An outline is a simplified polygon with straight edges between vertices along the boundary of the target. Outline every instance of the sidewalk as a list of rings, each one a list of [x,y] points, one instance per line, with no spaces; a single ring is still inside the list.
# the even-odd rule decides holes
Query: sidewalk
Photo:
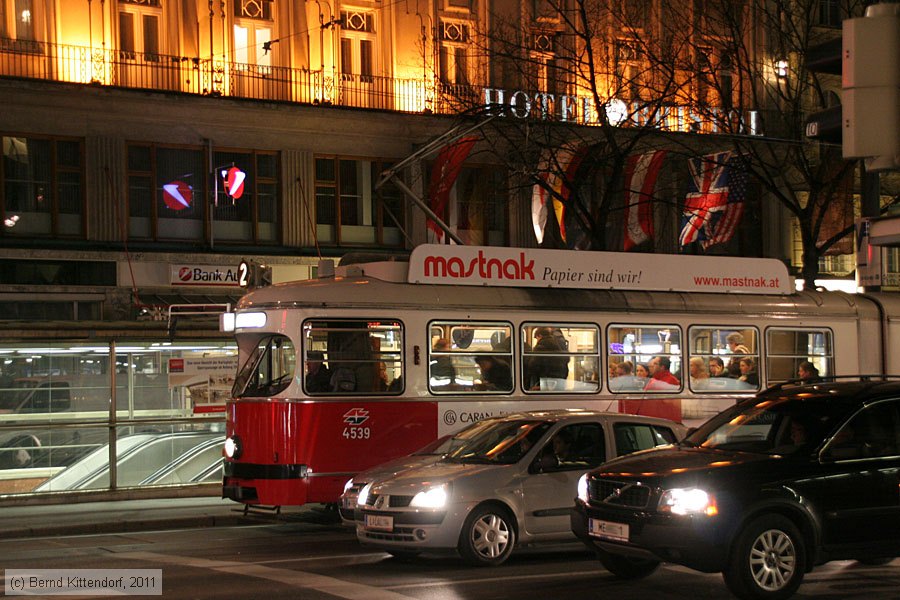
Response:
[[[5,506],[0,509],[0,540],[65,535],[116,533],[170,529],[244,525],[274,524],[300,521],[339,525],[337,515],[318,505],[299,507],[285,507],[279,513],[261,510],[244,513],[244,505],[232,501],[214,497],[194,497],[190,498],[150,499],[29,506]]]

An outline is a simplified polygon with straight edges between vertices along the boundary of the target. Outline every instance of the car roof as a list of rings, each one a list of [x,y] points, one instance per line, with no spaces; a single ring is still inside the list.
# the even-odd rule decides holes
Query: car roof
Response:
[[[765,390],[755,397],[747,400],[753,402],[762,399],[795,399],[807,402],[823,402],[843,404],[850,408],[867,404],[882,399],[900,396],[900,379],[889,376],[845,376],[839,377],[821,378],[817,381],[808,383],[793,381],[782,383]]]
[[[551,409],[543,410],[522,411],[503,415],[495,418],[501,420],[538,419],[554,422],[570,420],[625,420],[643,422],[650,424],[668,425],[679,424],[667,419],[618,412],[582,409]]]

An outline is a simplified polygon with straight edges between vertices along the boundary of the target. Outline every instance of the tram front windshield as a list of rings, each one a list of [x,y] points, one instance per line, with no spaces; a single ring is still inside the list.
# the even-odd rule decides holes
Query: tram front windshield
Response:
[[[294,346],[290,339],[284,336],[276,335],[261,339],[240,370],[236,378],[232,393],[234,397],[267,397],[279,393],[288,387],[294,375],[296,360],[296,356]]]

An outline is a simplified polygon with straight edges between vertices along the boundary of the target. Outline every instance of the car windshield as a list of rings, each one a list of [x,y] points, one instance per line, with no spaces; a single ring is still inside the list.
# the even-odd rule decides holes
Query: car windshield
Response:
[[[481,426],[466,431],[467,435],[463,438],[454,438],[461,443],[447,454],[445,460],[452,462],[498,464],[513,464],[519,461],[540,439],[551,425],[548,421],[531,419],[525,420],[498,420],[486,422]]]
[[[801,450],[811,451],[819,446],[831,434],[847,412],[847,406],[839,402],[831,402],[818,398],[796,398],[773,397],[754,399],[742,402],[712,418],[685,439],[683,445],[725,450],[772,454],[791,454]]]

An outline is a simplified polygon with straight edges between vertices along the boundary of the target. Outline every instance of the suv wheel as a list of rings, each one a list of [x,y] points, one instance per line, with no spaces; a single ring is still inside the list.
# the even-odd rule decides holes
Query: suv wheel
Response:
[[[597,552],[599,560],[605,569],[620,579],[626,579],[631,580],[640,579],[649,576],[656,570],[660,563],[654,560],[634,558],[613,554],[599,549]]]
[[[515,542],[515,532],[512,518],[507,510],[501,507],[492,505],[483,505],[475,508],[466,519],[461,532],[458,544],[458,551],[465,561],[476,566],[493,566],[498,565],[505,561],[512,552]]]
[[[773,600],[787,598],[793,594],[801,584],[805,569],[805,546],[800,532],[791,521],[781,515],[766,515],[751,521],[739,534],[733,547],[728,565],[723,573],[724,580],[729,589],[740,598]]]

